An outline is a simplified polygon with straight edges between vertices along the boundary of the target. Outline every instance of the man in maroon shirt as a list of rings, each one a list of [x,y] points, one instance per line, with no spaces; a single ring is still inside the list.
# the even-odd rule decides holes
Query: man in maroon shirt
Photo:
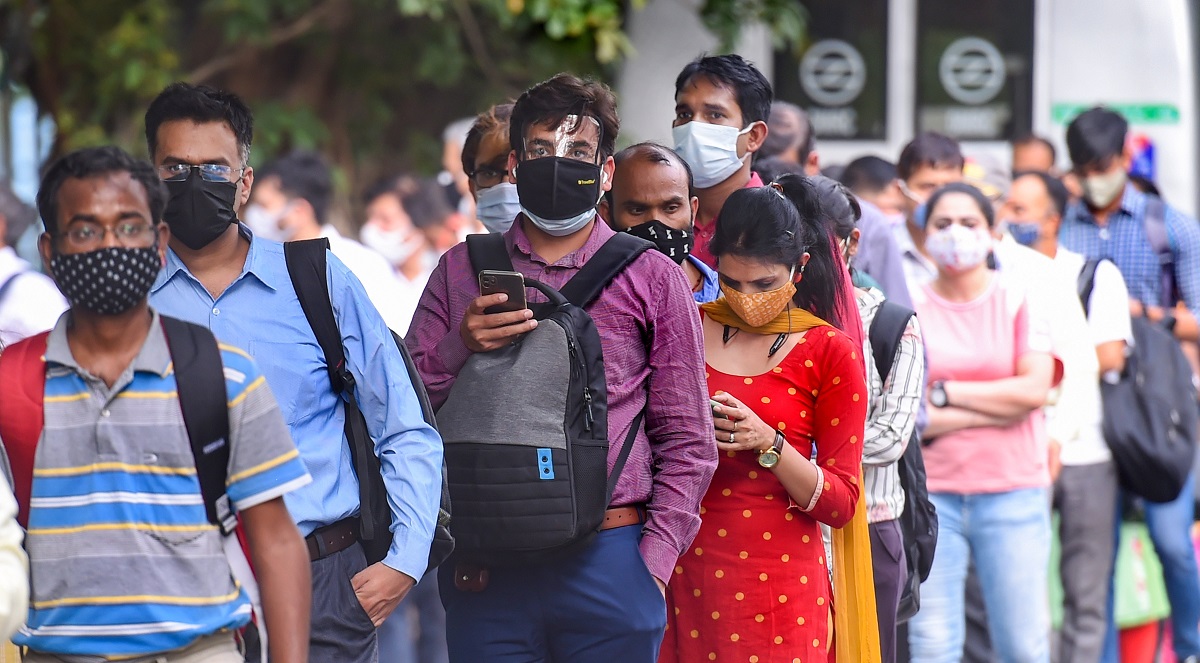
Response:
[[[601,337],[608,391],[608,418],[610,471],[637,414],[645,409],[645,421],[618,482],[609,508],[639,506],[645,522],[633,518],[629,526],[602,529],[589,544],[540,565],[492,568],[481,592],[455,588],[453,556],[440,570],[451,662],[503,661],[654,662],[666,623],[665,587],[679,558],[700,528],[699,506],[717,462],[704,373],[703,341],[691,289],[678,266],[660,251],[645,251],[619,274],[588,309]],[[591,198],[567,209],[559,192],[578,182],[580,169],[591,167],[600,173],[596,196],[610,188],[618,123],[613,96],[605,85],[561,74],[526,91],[516,103],[511,117],[509,171],[515,171],[522,212],[503,238],[515,271],[559,289],[616,233],[598,218]],[[465,242],[448,251],[430,278],[406,339],[436,408],[442,405],[470,354],[503,348],[537,326],[531,309],[486,315],[483,310],[507,300],[504,294],[481,296]],[[526,291],[531,301],[545,300],[538,292]]]
[[[693,254],[715,269],[715,257],[708,252],[708,244],[713,235],[716,219],[728,197],[740,188],[763,186],[761,179],[751,171],[751,158],[762,146],[768,134],[767,121],[770,115],[773,92],[770,84],[758,69],[738,55],[702,56],[688,64],[677,77],[675,88],[675,118],[672,124],[676,151],[692,169],[700,203],[695,228],[695,246]]]

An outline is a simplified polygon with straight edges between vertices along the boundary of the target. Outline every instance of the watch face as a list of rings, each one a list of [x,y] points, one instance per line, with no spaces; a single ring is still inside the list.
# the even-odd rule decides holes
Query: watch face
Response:
[[[930,403],[936,407],[945,407],[947,403],[947,395],[943,387],[938,386],[932,389],[930,393]]]
[[[780,455],[774,449],[770,449],[761,453],[758,458],[758,462],[762,467],[770,469],[774,467],[780,460]]]

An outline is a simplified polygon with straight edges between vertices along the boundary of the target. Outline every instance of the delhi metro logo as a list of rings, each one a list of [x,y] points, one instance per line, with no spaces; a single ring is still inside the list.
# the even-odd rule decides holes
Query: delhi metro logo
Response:
[[[807,50],[800,63],[799,78],[804,92],[819,105],[833,107],[846,105],[856,100],[865,87],[866,79],[865,63],[860,53],[850,44],[841,40],[829,39],[816,42]]]
[[[1006,78],[1006,68],[1003,55],[990,41],[977,37],[964,37],[953,42],[943,53],[939,63],[939,79],[949,96],[960,103],[968,105],[979,105],[989,102],[1002,91]]]

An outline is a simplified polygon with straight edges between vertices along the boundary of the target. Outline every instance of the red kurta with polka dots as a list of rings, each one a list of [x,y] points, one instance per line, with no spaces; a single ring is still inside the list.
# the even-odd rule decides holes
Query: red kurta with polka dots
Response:
[[[751,377],[728,375],[707,367],[710,395],[723,390],[738,398],[769,424],[777,427],[800,453],[811,459],[815,440],[817,463],[825,475],[820,495],[811,513],[798,509],[772,472],[759,466],[753,452],[723,454],[701,509],[703,524],[692,546],[679,561],[668,589],[668,625],[659,663],[694,663],[706,661],[732,661],[740,663],[814,663],[833,660],[831,583],[818,520],[839,528],[851,520],[858,497],[867,393],[859,348],[842,332],[819,326],[809,331],[780,364],[766,374]]]

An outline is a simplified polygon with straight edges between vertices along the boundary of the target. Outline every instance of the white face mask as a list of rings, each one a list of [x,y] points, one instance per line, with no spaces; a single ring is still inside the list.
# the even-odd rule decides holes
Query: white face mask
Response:
[[[280,228],[280,221],[290,210],[290,204],[274,212],[269,211],[259,204],[253,203],[244,208],[241,212],[241,219],[250,229],[255,237],[282,242],[288,241],[296,234],[296,229],[292,227]]]
[[[674,127],[672,131],[676,151],[690,167],[693,172],[695,187],[702,189],[707,189],[726,180],[741,168],[749,154],[739,157],[737,153],[738,138],[749,131],[753,124],[740,131],[734,127],[693,121],[683,125]]]
[[[516,185],[509,182],[502,182],[491,187],[478,190],[476,204],[476,216],[489,232],[496,233],[506,232],[511,226],[515,218],[521,211]]]
[[[1084,199],[1094,208],[1099,209],[1107,207],[1123,193],[1128,178],[1124,169],[1120,168],[1112,172],[1087,176],[1080,181]]]
[[[365,224],[360,232],[360,238],[363,244],[381,254],[394,266],[399,266],[403,264],[413,255],[425,246],[424,238],[417,231],[384,231],[374,224]]]
[[[984,262],[992,247],[992,236],[985,231],[969,229],[959,224],[953,224],[943,229],[926,235],[925,247],[931,258],[940,266],[951,272],[959,273],[971,270]]]

